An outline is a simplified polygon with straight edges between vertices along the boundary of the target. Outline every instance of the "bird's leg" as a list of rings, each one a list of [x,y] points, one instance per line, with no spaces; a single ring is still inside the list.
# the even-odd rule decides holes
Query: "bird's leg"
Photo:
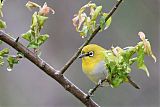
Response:
[[[90,97],[93,96],[93,89],[89,89],[88,93],[88,97],[89,95]]]
[[[98,87],[98,85],[96,85],[93,89],[89,89],[88,93],[86,97],[87,99],[91,97],[91,95],[92,97],[95,91]]]
[[[105,86],[101,83],[105,82],[100,79],[98,82],[98,84],[100,87],[104,87]]]
[[[103,79],[105,80],[99,80],[97,85],[92,89],[91,88],[88,92],[88,95],[86,97],[87,99],[91,97],[91,95],[92,97],[94,93],[98,88],[99,87],[103,87],[102,83],[107,79]]]

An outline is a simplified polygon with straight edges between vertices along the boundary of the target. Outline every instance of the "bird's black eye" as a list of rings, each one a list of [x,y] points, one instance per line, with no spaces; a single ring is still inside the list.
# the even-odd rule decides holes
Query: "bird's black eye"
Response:
[[[92,51],[88,52],[88,55],[91,57],[95,56],[94,55],[94,53],[95,52]]]

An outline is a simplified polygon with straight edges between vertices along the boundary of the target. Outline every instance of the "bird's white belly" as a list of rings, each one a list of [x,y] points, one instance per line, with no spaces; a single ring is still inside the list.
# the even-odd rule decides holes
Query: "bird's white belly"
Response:
[[[105,62],[104,61],[100,61],[102,62],[98,63],[92,73],[91,71],[88,75],[89,78],[96,84],[98,84],[99,80],[102,80],[106,78],[108,73],[107,72],[105,65]]]

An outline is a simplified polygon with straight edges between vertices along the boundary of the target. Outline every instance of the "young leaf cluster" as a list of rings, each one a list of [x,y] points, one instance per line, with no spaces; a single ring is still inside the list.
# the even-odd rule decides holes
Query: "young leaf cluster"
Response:
[[[45,34],[44,35],[40,34],[40,32],[43,27],[45,22],[48,18],[49,17],[39,15],[36,11],[32,16],[32,25],[30,27],[29,31],[24,34],[22,34],[22,38],[23,38],[29,42],[28,46],[26,47],[30,48],[35,49],[41,48],[40,47],[49,37],[49,35]]]
[[[7,70],[10,71],[13,69],[14,65],[19,63],[20,59],[24,57],[22,53],[18,52],[17,55],[9,55],[7,58],[8,66]]]
[[[96,30],[95,29],[99,26],[101,27],[101,31],[106,29],[110,26],[111,22],[111,16],[106,22],[105,20],[108,14],[104,12],[102,12],[102,6],[98,6],[94,3],[90,2],[89,3],[85,5],[82,7],[81,8],[78,13],[78,14],[73,15],[76,16],[71,20],[73,21],[73,25],[76,27],[76,31],[80,33],[80,36],[82,36],[82,38],[86,37],[88,33],[90,34],[94,33],[92,32]],[[87,14],[86,11],[89,7],[90,12],[88,16]]]
[[[143,40],[136,45],[137,46],[131,47],[127,47],[123,49],[119,47],[112,47],[112,49],[105,52],[105,61],[106,69],[108,70],[109,74],[107,78],[108,79],[111,86],[113,87],[117,87],[119,86],[123,83],[128,81],[127,77],[131,71],[131,65],[136,62],[137,64],[138,69],[141,69],[145,71],[148,77],[149,75],[149,73],[147,68],[144,62],[144,59],[145,55],[151,55],[156,62],[156,59],[152,52],[150,44],[150,42],[146,39],[144,40],[143,38]],[[134,54],[136,54],[136,57],[133,57]]]
[[[49,35],[47,34],[42,34],[40,33],[42,28],[43,28],[44,24],[48,18],[46,15],[50,12],[48,11],[52,11],[54,15],[54,10],[49,7],[48,7],[46,3],[44,3],[43,7],[42,7],[37,4],[33,2],[30,2],[30,1],[25,5],[28,6],[26,7],[30,9],[38,7],[39,8],[39,12],[35,12],[32,16],[32,21],[29,31],[23,34],[22,33],[22,38],[23,38],[29,42],[27,47],[30,48],[34,49],[35,52],[39,51],[40,47],[49,37]]]
[[[8,65],[7,70],[10,71],[13,69],[14,65],[19,63],[19,61],[22,57],[22,55],[21,54],[13,55],[9,55],[9,49],[7,48],[5,48],[1,50],[0,53],[0,65],[1,67],[4,63],[4,58],[6,58],[8,63]]]

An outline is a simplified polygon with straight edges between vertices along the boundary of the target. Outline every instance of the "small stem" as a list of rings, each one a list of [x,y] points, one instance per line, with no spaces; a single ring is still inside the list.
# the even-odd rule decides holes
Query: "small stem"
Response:
[[[127,76],[128,81],[131,85],[137,89],[141,89],[140,88],[133,80],[132,81],[130,76]]]
[[[90,43],[91,41],[95,36],[101,29],[99,25],[95,30],[90,36],[81,46],[77,51],[76,53],[75,51],[75,53],[68,61],[61,69],[59,73],[62,74],[68,69],[73,62],[74,62],[81,52],[82,48]],[[108,15],[105,20],[105,22],[110,18],[117,9],[120,4],[123,0],[117,0],[117,2],[110,11]]]

